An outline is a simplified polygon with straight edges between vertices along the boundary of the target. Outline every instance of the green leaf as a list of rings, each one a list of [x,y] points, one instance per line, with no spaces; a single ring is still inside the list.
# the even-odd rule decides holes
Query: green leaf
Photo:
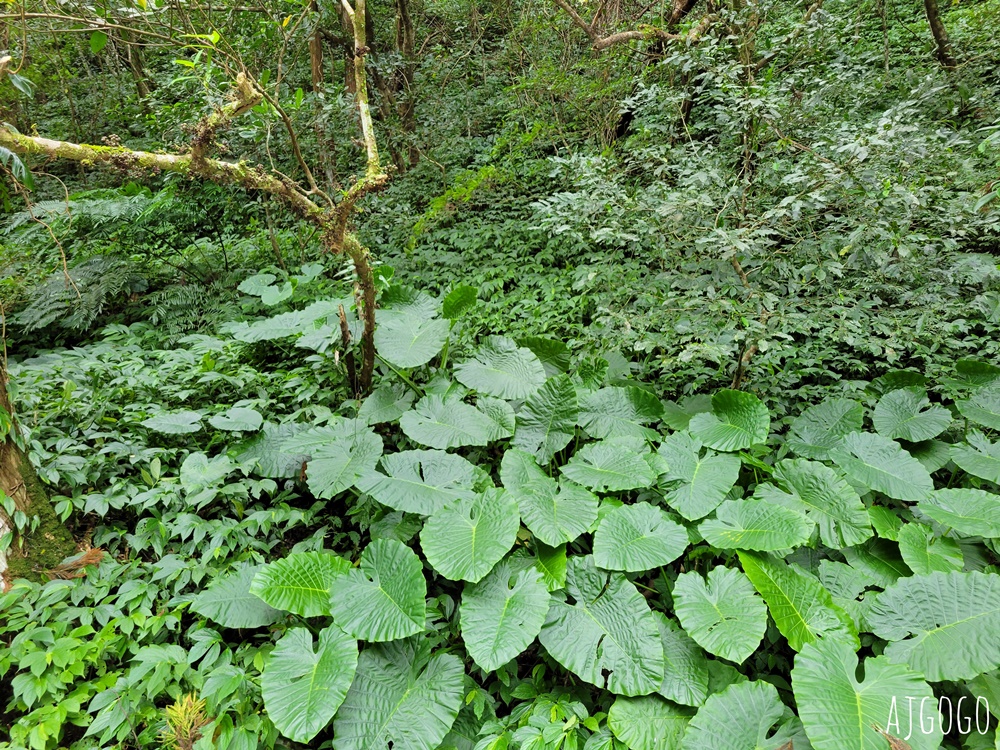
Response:
[[[710,696],[688,725],[683,742],[683,750],[776,750],[787,746],[798,747],[793,738],[800,727],[792,712],[781,702],[776,688],[768,682],[761,681],[732,684],[721,692]],[[770,732],[778,724],[777,731]]]
[[[215,577],[207,588],[194,597],[191,604],[191,610],[225,627],[232,628],[253,628],[264,627],[277,621],[283,617],[283,613],[271,607],[249,591],[255,576],[263,566],[245,564],[232,573]]]
[[[100,31],[92,31],[89,42],[91,51],[95,55],[101,52],[107,44],[108,38],[104,32]]]
[[[913,574],[902,560],[899,554],[897,545],[882,539],[873,538],[860,545],[843,549],[842,552],[850,565],[874,579],[880,587],[885,588],[901,578]]]
[[[568,463],[560,469],[565,477],[589,489],[599,491],[616,491],[650,487],[657,477],[642,456],[623,444],[612,441],[600,441],[588,444],[574,454]]]
[[[442,305],[442,314],[444,318],[451,321],[456,320],[462,316],[466,312],[476,305],[478,296],[478,289],[474,287],[466,285],[459,285],[451,290],[444,299]]]
[[[867,618],[873,633],[891,642],[883,653],[892,662],[908,665],[931,681],[969,679],[996,668],[1000,661],[1000,576],[975,572],[936,572],[902,579],[879,595]]]
[[[669,703],[656,695],[637,697],[618,697],[612,705],[608,714],[608,725],[615,736],[631,750],[681,750],[681,740],[694,711]]]
[[[505,451],[501,464],[500,476],[504,486],[517,504],[521,518],[535,537],[548,545],[553,546],[573,541],[590,528],[597,519],[598,511],[598,498],[580,486],[565,480],[558,484],[555,480],[546,475],[529,454],[516,449]]]
[[[691,639],[686,632],[660,612],[654,612],[663,646],[665,667],[663,680],[657,691],[663,697],[683,705],[698,706],[703,704],[708,694],[709,670],[708,661],[700,647]]]
[[[925,574],[937,571],[961,571],[964,565],[964,559],[961,548],[954,539],[938,536],[928,527],[918,523],[911,522],[904,525],[898,536],[900,553],[909,568],[916,574]]]
[[[697,414],[690,420],[689,431],[705,445],[719,451],[735,451],[749,449],[752,445],[765,442],[769,434],[770,416],[767,409],[759,399],[752,394],[740,391],[725,389],[713,395],[712,400],[713,412]]]
[[[366,428],[358,431],[350,437],[339,436],[330,442],[313,449],[307,465],[307,481],[310,491],[318,498],[329,499],[351,488],[359,478],[373,472],[375,466],[382,454],[383,446],[382,438]]]
[[[899,500],[918,501],[928,497],[933,488],[932,480],[924,467],[894,441],[876,434],[853,432],[844,437],[839,445],[830,451],[830,457],[846,474],[860,484]]]
[[[897,389],[915,388],[920,389],[924,387],[928,381],[927,377],[921,373],[910,370],[891,370],[874,379],[866,388],[866,392],[877,397],[881,397]]]
[[[455,377],[463,384],[481,393],[506,399],[523,399],[531,395],[543,385],[546,379],[545,370],[537,356],[529,349],[519,346],[511,339],[500,336],[489,336],[481,346],[475,358],[455,366]]]
[[[453,501],[428,519],[421,533],[421,545],[428,562],[441,574],[451,580],[480,581],[513,546],[519,527],[518,508],[511,496],[503,489],[492,488],[483,493]]]
[[[232,407],[223,414],[210,417],[208,422],[218,429],[229,431],[241,431],[252,432],[260,429],[263,423],[263,416],[254,409],[242,407]]]
[[[358,663],[357,643],[334,624],[320,631],[318,646],[314,651],[313,637],[306,628],[292,628],[279,640],[269,657],[261,677],[262,697],[270,719],[284,736],[301,743],[307,743],[325,728],[343,702],[353,681]]]
[[[716,510],[715,518],[704,521],[699,526],[699,533],[714,547],[721,549],[736,549],[766,551],[787,550],[800,546],[808,541],[815,526],[805,515],[797,511],[758,499],[725,501]]]
[[[995,483],[1000,484],[1000,442],[991,442],[979,430],[970,430],[966,436],[967,444],[955,444],[950,447],[951,459],[963,470],[982,479]]]
[[[459,498],[472,496],[477,477],[477,467],[460,456],[436,450],[413,450],[384,455],[380,463],[386,474],[371,472],[364,475],[356,483],[358,488],[375,498],[378,502],[397,510],[424,515],[430,515],[437,512],[449,502]]]
[[[462,596],[460,615],[462,637],[469,655],[481,669],[488,671],[496,670],[524,651],[537,636],[545,620],[549,607],[549,594],[540,571],[533,567],[516,571],[507,560],[497,564],[483,580],[476,584],[466,584]]]
[[[825,545],[836,549],[859,544],[872,536],[871,522],[867,511],[858,494],[839,473],[824,464],[803,459],[787,459],[777,463],[772,476],[787,488],[787,492],[772,484],[762,483],[757,486],[754,496],[803,513],[819,526],[820,538]]]
[[[487,416],[491,423],[490,428],[489,441],[491,442],[508,438],[512,436],[516,428],[516,418],[513,408],[510,403],[501,399],[478,395],[476,409]]]
[[[598,571],[591,556],[575,556],[569,559],[566,589],[571,600],[564,601],[554,595],[539,640],[553,658],[584,681],[620,695],[645,695],[658,689],[664,677],[663,650],[656,621],[644,598],[621,573]]]
[[[660,509],[644,502],[614,508],[602,519],[594,535],[593,554],[596,565],[602,569],[634,572],[648,570],[670,563],[681,555],[690,543],[686,529],[673,521]]]
[[[658,437],[658,432],[643,425],[659,420],[663,413],[662,405],[655,395],[645,390],[632,386],[625,387],[608,387],[585,394],[580,404],[579,423],[593,438],[637,437],[652,440]]]
[[[665,483],[680,482],[668,491],[664,498],[667,504],[687,520],[697,520],[709,514],[720,505],[738,480],[742,464],[737,456],[708,451],[704,457],[700,455],[702,444],[689,433],[683,431],[674,433],[665,439],[658,449],[658,454],[666,463],[668,470],[660,481]]]
[[[368,425],[373,425],[396,421],[409,409],[414,399],[414,392],[402,383],[383,382],[362,404],[358,412],[358,419]]]
[[[299,425],[292,423],[282,424],[266,423],[260,433],[241,444],[242,449],[236,456],[236,460],[242,464],[256,459],[256,473],[261,476],[271,478],[289,478],[299,475],[303,467],[303,463],[308,460],[309,454],[294,450],[287,450],[283,447],[301,430]]]
[[[429,655],[427,643],[415,637],[407,640],[373,646],[364,650],[359,659],[355,679],[333,723],[333,746],[335,750],[383,750],[389,746],[403,750],[434,750],[448,733],[462,705],[464,673],[461,661],[455,655],[440,653]]]
[[[800,456],[817,460],[827,460],[831,450],[839,445],[841,438],[852,432],[862,431],[864,410],[860,403],[846,398],[828,398],[819,404],[808,408],[793,421],[786,442],[790,450]]]
[[[424,365],[440,352],[450,332],[450,326],[448,320],[437,318],[429,318],[410,313],[395,313],[387,316],[378,324],[375,333],[375,345],[379,355],[395,367],[406,369]]]
[[[15,179],[19,181],[29,190],[35,190],[35,185],[32,173],[18,156],[8,148],[0,146],[0,165],[7,167]]]
[[[772,555],[740,551],[739,557],[745,573],[765,601],[777,628],[785,636],[792,650],[800,651],[805,644],[821,638],[839,638],[860,647],[856,626],[848,614],[834,603],[830,594],[817,579],[795,564],[790,565]]]
[[[550,592],[564,588],[566,584],[568,567],[566,551],[566,545],[561,545],[554,547],[538,542],[535,546],[536,557],[535,564],[542,574],[547,587]]]
[[[316,551],[291,554],[287,557],[268,564],[258,571],[249,590],[272,607],[305,617],[330,615],[330,591],[337,579],[351,569],[350,562],[337,555]]]
[[[379,539],[370,543],[361,555],[360,568],[353,568],[345,575],[338,578],[331,591],[331,612],[336,623],[355,638],[370,641],[389,641],[402,638],[422,632],[425,628],[426,614],[425,606],[426,586],[421,561],[409,547],[397,541],[389,539]]]
[[[978,536],[990,538],[1000,538],[1000,496],[983,490],[962,488],[938,490],[934,491],[931,496],[918,504],[918,509],[928,517],[967,536]]]
[[[969,399],[957,401],[956,405],[962,415],[972,422],[993,429],[1000,429],[1000,382],[994,382],[975,391]]]
[[[201,416],[197,411],[183,410],[175,412],[163,412],[155,416],[142,421],[141,424],[149,429],[166,434],[187,434],[197,432],[202,429]]]
[[[518,339],[518,345],[530,349],[542,363],[548,377],[552,377],[567,371],[570,365],[570,348],[564,343],[557,340],[536,336],[529,336]]]
[[[568,375],[558,375],[548,379],[538,391],[528,398],[516,416],[516,427],[512,443],[535,456],[540,464],[546,464],[550,462],[554,454],[566,447],[575,434],[578,409],[576,388]]]
[[[697,572],[683,573],[677,579],[673,592],[675,612],[685,630],[699,645],[710,653],[740,664],[755,651],[764,635],[767,624],[767,611],[764,603],[755,591],[748,578],[739,570],[718,566],[709,572],[707,581]]]
[[[455,396],[445,397],[438,395],[427,395],[419,400],[413,410],[404,413],[399,421],[400,427],[408,437],[420,444],[443,450],[463,446],[484,446],[489,443],[491,434],[495,429],[494,423],[484,414]]]
[[[934,438],[941,434],[952,422],[951,412],[939,405],[931,405],[925,389],[916,387],[906,387],[890,391],[880,399],[875,408],[873,418],[877,432],[887,438],[918,442]]]
[[[863,677],[859,680],[858,658],[849,644],[835,639],[823,639],[806,645],[796,657],[791,675],[793,690],[799,715],[814,750],[879,750],[890,747],[882,732],[887,732],[898,738],[906,737],[910,750],[938,750],[942,737],[939,727],[937,701],[930,687],[920,675],[882,657],[865,659],[863,666]],[[920,731],[922,726],[930,728],[929,732]]]

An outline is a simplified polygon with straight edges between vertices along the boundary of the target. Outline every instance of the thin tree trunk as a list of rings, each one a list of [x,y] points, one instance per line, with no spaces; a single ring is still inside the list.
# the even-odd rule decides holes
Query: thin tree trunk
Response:
[[[954,69],[957,65],[953,52],[949,36],[940,15],[937,0],[924,0],[925,11],[936,46],[936,56],[945,69]]]
[[[397,15],[396,20],[396,47],[403,60],[397,91],[401,92],[398,110],[403,130],[408,139],[408,161],[411,168],[419,160],[419,151],[414,140],[416,128],[415,107],[415,93],[413,89],[415,66],[415,34],[407,0],[396,0]]]

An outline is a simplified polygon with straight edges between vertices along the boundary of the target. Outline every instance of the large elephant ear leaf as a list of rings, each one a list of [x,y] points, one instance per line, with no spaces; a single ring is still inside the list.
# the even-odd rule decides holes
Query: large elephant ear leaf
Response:
[[[421,561],[409,547],[393,539],[377,539],[368,545],[362,554],[360,565],[335,581],[331,593],[331,611],[335,622],[355,638],[371,641],[388,641],[403,638],[420,632],[425,628],[426,612],[425,604],[426,586]]]
[[[883,653],[887,659],[919,671],[932,681],[971,679],[995,668],[1000,662],[1000,576],[971,572],[936,572],[901,579],[878,596],[866,618],[873,633],[890,642]]]
[[[608,387],[588,393],[581,401],[579,418],[581,426],[594,438],[638,437],[645,439],[655,439],[658,435],[657,431],[645,426],[662,418],[663,406],[657,397],[648,391],[632,386],[624,387]]]
[[[364,475],[372,472],[383,451],[383,442],[381,437],[365,427],[349,435],[339,435],[327,443],[313,448],[306,469],[307,482],[311,491],[319,498],[330,499],[352,487],[358,479]]]
[[[890,391],[881,398],[875,407],[873,419],[877,432],[887,438],[918,442],[934,438],[941,434],[952,422],[951,413],[943,406],[931,404],[924,389],[916,387],[906,387]]]
[[[548,464],[556,453],[566,447],[574,435],[579,411],[576,388],[568,375],[560,374],[547,380],[541,388],[528,398],[516,416],[516,427],[511,444],[535,456],[539,464]]]
[[[314,650],[313,637],[306,628],[289,629],[278,642],[269,657],[261,677],[262,696],[269,717],[284,736],[300,743],[308,743],[328,724],[344,700],[354,678],[358,660],[357,643],[334,624],[320,632],[318,645]]]
[[[966,436],[967,444],[963,443],[955,444],[950,447],[951,459],[962,469],[970,474],[994,483],[1000,484],[1000,442],[992,442],[981,432],[977,430],[970,430]]]
[[[400,416],[399,425],[405,435],[419,444],[443,450],[465,446],[487,446],[497,426],[487,415],[453,395],[447,396],[428,394],[419,400],[414,407]]]
[[[333,723],[333,746],[335,750],[385,750],[390,747],[412,750],[434,750],[442,741],[453,725],[463,702],[464,671],[460,659],[452,654],[437,653],[429,656],[427,644],[416,637],[366,648],[360,656],[355,679]]]
[[[709,697],[689,724],[683,740],[683,750],[758,750],[762,748],[782,748],[792,741],[792,747],[799,747],[794,741],[795,735],[802,730],[798,721],[781,701],[776,688],[767,681],[734,683],[724,690]]]
[[[574,454],[568,463],[561,468],[562,474],[572,481],[589,489],[597,491],[617,491],[649,487],[656,481],[656,475],[644,458],[627,444],[612,440],[602,440],[585,446]]]
[[[767,625],[767,610],[748,578],[739,570],[718,566],[709,572],[707,581],[697,572],[684,573],[677,578],[673,593],[676,614],[685,630],[700,646],[710,653],[740,664],[756,650],[764,635]]]
[[[722,451],[735,451],[748,449],[755,444],[765,442],[769,434],[770,416],[767,409],[759,399],[752,394],[740,391],[725,389],[715,394],[712,399],[713,412],[694,415],[690,422],[689,430],[706,446]]]
[[[448,320],[437,318],[431,318],[412,312],[399,312],[386,310],[375,332],[374,342],[379,355],[388,362],[397,367],[406,369],[424,365],[440,352],[449,335],[450,325]]]
[[[794,510],[757,499],[725,501],[716,510],[716,517],[702,522],[699,526],[699,533],[713,546],[720,549],[733,549],[771,551],[792,549],[806,543],[809,539],[815,526],[805,515]]]
[[[892,747],[887,740],[887,735],[896,738],[897,747],[908,747],[912,750],[938,750],[942,739],[937,699],[921,675],[884,657],[866,659],[863,666],[863,678],[858,678],[858,659],[851,645],[837,639],[824,639],[806,645],[796,657],[791,675],[793,690],[800,718],[814,750],[869,750]],[[900,744],[905,736],[907,744]]]
[[[601,568],[608,570],[620,570],[633,572],[649,570],[670,563],[682,554],[688,545],[689,539],[686,529],[673,521],[660,509],[644,502],[612,508],[602,519],[594,536],[593,548],[595,563]]]
[[[330,614],[330,591],[336,579],[345,574],[352,567],[348,561],[338,556],[324,552],[311,551],[294,554],[266,565],[255,575],[250,591],[271,606],[304,617],[311,617]]]
[[[476,584],[467,584],[463,592],[460,613],[462,636],[469,654],[479,667],[487,671],[495,670],[520,654],[534,641],[544,623],[549,606],[549,594],[540,570],[532,566],[518,571],[507,560],[498,564],[483,580]]]
[[[989,538],[1000,538],[1000,495],[982,490],[966,488],[938,490],[934,491],[929,498],[921,501],[918,505],[919,510],[930,518],[967,536],[979,536]]]
[[[797,566],[788,564],[781,559],[771,555],[740,551],[739,557],[745,573],[764,599],[779,631],[786,637],[791,648],[797,652],[806,644],[820,638],[838,637],[860,648],[855,624],[848,614],[834,603],[830,594],[822,585],[819,580]]]
[[[455,366],[455,377],[466,386],[484,394],[506,399],[525,399],[539,389],[546,382],[546,373],[541,361],[530,349],[518,346],[514,340],[500,336],[490,336],[482,345],[474,358]]]
[[[518,506],[504,489],[492,488],[483,493],[454,501],[429,518],[420,534],[421,545],[428,562],[442,575],[451,580],[465,580],[474,583],[480,581],[513,546],[519,527]]]
[[[661,478],[661,483],[666,483],[669,488],[665,497],[666,502],[687,520],[696,520],[708,515],[720,505],[738,480],[742,464],[738,456],[727,454],[717,454],[712,450],[701,456],[702,443],[688,432],[680,431],[672,434],[662,442],[658,450],[658,455],[666,464],[667,470]]]
[[[698,706],[703,704],[708,694],[709,678],[709,663],[703,651],[690,637],[685,631],[661,612],[654,612],[663,646],[665,665],[664,678],[657,692],[663,697],[683,705]]]
[[[540,642],[554,659],[583,680],[621,695],[643,695],[657,691],[664,677],[663,650],[656,621],[643,596],[623,574],[598,570],[591,556],[577,557],[569,559],[566,588],[573,603],[553,596],[546,621],[539,636]]]
[[[969,420],[979,425],[993,429],[1000,429],[1000,382],[994,381],[993,383],[975,391],[969,399],[955,402],[961,414]]]
[[[409,450],[382,456],[381,465],[386,474],[373,471],[366,474],[357,481],[357,487],[372,496],[379,502],[396,510],[430,516],[451,501],[461,497],[470,496],[477,477],[476,466],[462,457],[437,450]]]
[[[933,489],[933,483],[928,472],[918,460],[902,449],[898,443],[883,436],[871,433],[853,432],[843,437],[839,445],[830,451],[830,457],[846,474],[860,484],[899,500],[918,501],[927,497]]]
[[[861,404],[853,400],[842,398],[830,398],[814,406],[809,407],[793,421],[786,441],[789,448],[797,455],[806,458],[818,460],[825,460],[829,458],[829,451],[838,445],[842,437],[852,432],[859,431],[863,428],[864,409]]]
[[[215,578],[207,588],[194,597],[190,608],[195,612],[225,627],[234,628],[254,628],[267,626],[277,621],[283,616],[282,612],[270,606],[260,598],[252,593],[250,589],[256,575],[264,566],[245,564],[234,572]]]
[[[677,706],[655,695],[638,697],[618,697],[610,709],[608,715],[608,725],[615,737],[625,744],[631,750],[681,750],[681,742],[693,712],[688,708]]]

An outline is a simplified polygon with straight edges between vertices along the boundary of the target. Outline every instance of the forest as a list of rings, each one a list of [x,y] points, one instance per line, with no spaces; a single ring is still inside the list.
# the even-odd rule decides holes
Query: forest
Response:
[[[0,4],[0,750],[1000,750],[1000,0],[3,0]]]

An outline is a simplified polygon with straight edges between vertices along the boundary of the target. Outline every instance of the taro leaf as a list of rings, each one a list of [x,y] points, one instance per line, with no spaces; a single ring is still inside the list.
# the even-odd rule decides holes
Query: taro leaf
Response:
[[[931,405],[925,390],[916,387],[896,388],[882,396],[875,408],[873,418],[877,432],[887,438],[918,442],[933,439],[942,433],[950,424],[952,420],[951,413],[941,405]]]
[[[197,411],[183,410],[175,412],[162,412],[141,422],[142,425],[154,431],[167,434],[185,434],[197,432],[202,429],[201,416]]]
[[[591,437],[598,438],[637,437],[650,440],[657,438],[659,433],[645,425],[656,421],[662,416],[663,408],[656,396],[645,390],[632,386],[625,387],[609,387],[588,393],[580,401],[579,423]]]
[[[224,455],[216,456],[209,460],[203,452],[196,452],[188,454],[180,468],[180,483],[189,504],[200,507],[209,502],[218,494],[219,486],[235,467],[231,459]]]
[[[919,523],[906,523],[899,534],[898,542],[901,556],[911,570],[916,574],[926,574],[936,571],[962,571],[964,564],[964,560],[961,548],[955,539],[935,535],[931,528]]]
[[[773,476],[787,488],[787,492],[770,483],[760,483],[755,490],[755,497],[805,513],[808,518],[819,526],[820,538],[825,545],[837,549],[858,544],[873,536],[868,513],[857,492],[833,469],[821,463],[804,459],[787,459],[777,463]]]
[[[622,574],[597,570],[592,556],[574,556],[569,559],[566,589],[571,599],[566,601],[554,595],[539,640],[551,656],[564,667],[585,681],[620,695],[645,695],[658,689],[664,677],[663,649],[656,621],[645,599]]]
[[[419,531],[422,527],[423,521],[418,516],[398,512],[388,513],[369,527],[369,534],[372,540],[379,539],[393,539],[405,543],[409,542]]]
[[[318,498],[329,499],[351,488],[359,478],[373,472],[375,466],[382,454],[383,446],[382,437],[367,429],[363,429],[350,436],[340,436],[328,443],[312,450],[307,466],[307,481],[310,491]]]
[[[691,709],[675,705],[655,695],[638,697],[618,697],[612,705],[608,714],[608,725],[614,735],[631,750],[681,750],[681,743],[684,733],[693,713]]]
[[[709,668],[707,659],[703,651],[690,637],[686,632],[661,612],[654,612],[663,646],[665,666],[663,681],[657,691],[662,696],[683,705],[698,706],[703,704],[708,694]]]
[[[354,568],[336,580],[331,591],[331,611],[335,622],[355,638],[370,641],[391,641],[419,633],[425,629],[426,611],[425,607],[426,587],[421,561],[409,547],[397,541],[389,539],[379,539],[370,543],[362,554],[359,568]]]
[[[292,297],[294,290],[292,283],[287,281],[278,286],[271,286],[261,291],[260,298],[263,305],[272,306]]]
[[[299,475],[302,470],[302,464],[308,459],[308,455],[294,450],[288,451],[282,447],[300,431],[300,426],[293,423],[279,424],[270,423],[265,424],[262,431],[257,435],[241,444],[242,451],[236,455],[237,462],[244,463],[256,459],[255,472],[261,476],[271,478],[288,478]]]
[[[512,444],[534,455],[541,464],[548,464],[556,452],[566,447],[575,434],[578,409],[576,389],[568,375],[558,375],[548,379],[543,386],[526,401],[516,416],[516,427]]]
[[[976,388],[992,384],[1000,381],[1000,367],[993,364],[973,359],[961,359],[956,364],[956,378],[954,382],[958,383],[960,387],[971,387]]]
[[[898,389],[905,389],[909,388],[922,389],[929,380],[926,376],[918,372],[907,370],[891,370],[871,381],[866,389],[868,393],[877,397],[881,397]]]
[[[765,748],[772,750],[786,747],[789,740],[796,747],[792,737],[799,724],[781,701],[776,688],[767,681],[735,683],[708,698],[688,726],[683,743],[683,750],[758,750]],[[778,724],[777,732],[770,732]]]
[[[545,383],[546,375],[542,363],[530,349],[520,347],[511,339],[500,336],[489,336],[481,346],[474,358],[455,366],[455,376],[461,383],[481,393],[506,399],[523,399],[531,395]]]
[[[384,382],[364,401],[358,412],[358,419],[368,425],[372,425],[397,421],[410,407],[414,398],[414,392],[401,383],[394,383]]]
[[[872,526],[880,538],[896,541],[898,538],[898,533],[904,522],[898,513],[886,507],[877,505],[874,505],[868,508],[868,513]]]
[[[869,658],[864,661],[862,677],[859,682],[858,659],[851,645],[836,639],[824,639],[806,645],[796,657],[791,677],[798,712],[814,750],[876,750],[889,747],[883,731],[898,737],[907,737],[909,750],[938,750],[942,737],[939,727],[937,699],[921,675],[883,657]],[[918,729],[923,725],[931,729],[926,734]]]
[[[245,294],[258,297],[277,280],[277,276],[270,273],[260,273],[245,279],[238,285],[237,289]]]
[[[696,415],[702,413],[710,413],[712,409],[712,401],[710,396],[705,393],[693,396],[687,396],[677,402],[667,401],[663,403],[664,411],[662,419],[667,426],[676,431],[687,430],[690,425],[690,420]]]
[[[242,321],[234,322],[223,325],[222,330],[229,333],[238,340],[247,343],[251,343],[295,336],[314,331],[329,318],[335,318],[340,305],[350,306],[352,302],[349,298],[340,300],[320,300],[300,310],[280,314],[269,318],[259,319],[249,323]]]
[[[439,302],[426,293],[401,284],[391,285],[381,296],[380,301],[381,307],[377,322],[381,323],[383,317],[405,314],[412,315],[418,318],[432,318],[437,317],[440,307]]]
[[[486,446],[496,425],[485,414],[454,396],[427,395],[419,400],[413,410],[404,413],[399,421],[402,431],[411,439],[423,445],[443,450],[463,446]]]
[[[242,407],[232,407],[222,414],[209,417],[209,423],[216,428],[228,431],[244,431],[251,432],[260,429],[263,423],[263,416],[254,409]]]
[[[688,432],[676,432],[665,439],[658,449],[658,454],[666,463],[668,469],[661,482],[681,482],[666,494],[665,501],[686,520],[697,520],[709,514],[722,502],[738,480],[742,464],[739,458],[733,455],[708,452],[703,458],[700,454],[702,444]]]
[[[474,287],[466,285],[459,285],[451,290],[444,299],[442,305],[442,316],[449,321],[458,320],[463,314],[476,305],[478,296],[478,289]]]
[[[357,643],[334,624],[320,631],[318,646],[314,649],[313,637],[306,628],[292,628],[282,636],[271,653],[261,676],[261,692],[268,715],[282,735],[300,743],[307,743],[326,727],[343,702],[354,678],[358,662]]]
[[[685,630],[699,645],[710,653],[740,664],[756,650],[765,633],[767,622],[767,609],[748,578],[739,570],[718,566],[709,572],[707,581],[697,572],[684,573],[678,577],[673,592],[675,612]]]
[[[377,327],[375,333],[375,345],[379,356],[398,368],[411,368],[424,365],[440,352],[449,335],[450,327],[448,320],[437,318],[429,318],[410,313],[395,313],[391,315],[386,315]]]
[[[471,496],[477,476],[476,466],[460,456],[436,450],[412,450],[384,455],[380,463],[386,474],[370,471],[356,482],[358,488],[375,498],[378,502],[397,510],[424,515],[432,515],[454,499]]]
[[[335,581],[351,569],[350,563],[340,556],[318,551],[309,551],[290,555],[268,564],[258,571],[249,590],[272,607],[305,617],[330,616],[330,592]]]
[[[875,634],[890,641],[884,652],[889,660],[921,672],[930,681],[970,679],[996,668],[1000,661],[1000,576],[975,572],[935,572],[902,579],[879,595],[867,617],[868,623]]]
[[[991,482],[1000,484],[1000,442],[994,443],[987,439],[983,433],[977,430],[970,430],[966,436],[967,444],[956,444],[951,446],[951,459],[962,469],[968,473]]]
[[[552,339],[535,336],[529,336],[516,340],[519,345],[532,351],[542,363],[548,377],[552,377],[565,372],[569,369],[570,361],[570,349],[565,343]]]
[[[817,579],[798,566],[771,555],[740,551],[739,556],[745,573],[765,601],[777,628],[785,636],[792,650],[800,651],[805,644],[821,638],[839,638],[860,647],[856,626],[848,614],[834,603],[830,594]]]
[[[635,572],[648,570],[670,563],[682,554],[690,542],[686,529],[673,521],[662,510],[644,502],[613,508],[601,521],[594,535],[593,552],[595,564],[602,569]]]
[[[437,653],[430,656],[427,642],[418,637],[405,640],[380,644],[365,649],[359,659],[355,679],[333,723],[333,750],[386,750],[390,747],[408,750],[434,750],[449,732],[462,705],[464,694],[464,671],[460,659],[453,654]]]
[[[550,597],[541,572],[534,566],[516,571],[509,561],[502,561],[478,584],[466,584],[462,596],[460,615],[462,637],[469,655],[482,670],[489,671],[496,670],[524,651],[537,636],[546,618]]]
[[[480,395],[477,400],[476,408],[490,420],[490,432],[487,440],[491,442],[508,438],[512,436],[516,428],[516,418],[513,408],[510,403],[501,399]]]
[[[690,420],[689,431],[705,445],[719,451],[735,451],[749,449],[752,445],[765,442],[769,434],[770,416],[764,404],[753,394],[725,388],[712,396],[713,412],[696,415]]]
[[[975,423],[992,429],[1000,429],[1000,382],[994,382],[975,391],[969,399],[957,401],[956,405],[963,416]]]
[[[1000,538],[1000,496],[983,490],[963,488],[935,490],[931,496],[918,504],[918,509],[928,517],[967,536],[978,536],[990,538]]]
[[[193,611],[227,628],[253,628],[264,627],[277,621],[283,617],[283,613],[273,608],[249,591],[255,576],[264,566],[245,564],[231,573],[216,577],[209,583],[208,587],[193,598],[191,605]]]
[[[550,592],[565,588],[568,570],[568,564],[565,544],[553,547],[537,541],[535,545],[536,556],[534,565],[542,573],[546,586]]]
[[[850,477],[860,484],[899,500],[918,501],[928,497],[934,486],[929,474],[921,464],[894,441],[876,434],[854,432],[843,437],[840,444],[830,451],[830,457]]]
[[[890,585],[900,578],[912,575],[912,571],[906,566],[898,552],[897,545],[882,539],[876,539],[872,538],[861,544],[841,550],[849,564],[854,568],[873,578],[880,587],[884,588]]]
[[[528,528],[536,538],[550,546],[571,542],[588,530],[597,519],[598,509],[598,498],[580,486],[565,480],[558,484],[539,467],[532,456],[515,448],[506,451],[502,460],[500,475],[504,486],[517,504],[521,517]]]
[[[815,526],[805,515],[795,510],[758,499],[726,501],[717,508],[715,518],[704,521],[698,527],[699,532],[709,544],[719,549],[734,549],[766,551],[789,550],[808,542]]]
[[[855,401],[843,398],[829,398],[817,405],[808,408],[793,421],[786,441],[789,448],[798,455],[807,458],[819,460],[827,460],[831,449],[839,445],[840,439],[848,434],[862,429],[864,412],[862,405]]]
[[[430,517],[425,524],[420,537],[421,545],[428,562],[442,575],[451,580],[480,581],[513,546],[519,527],[519,516],[516,503],[504,489],[492,488],[483,493],[455,500]]]
[[[626,445],[615,441],[606,440],[588,444],[574,454],[568,463],[560,468],[563,475],[569,479],[589,489],[597,491],[617,491],[649,487],[656,481],[656,475],[641,455]]]

